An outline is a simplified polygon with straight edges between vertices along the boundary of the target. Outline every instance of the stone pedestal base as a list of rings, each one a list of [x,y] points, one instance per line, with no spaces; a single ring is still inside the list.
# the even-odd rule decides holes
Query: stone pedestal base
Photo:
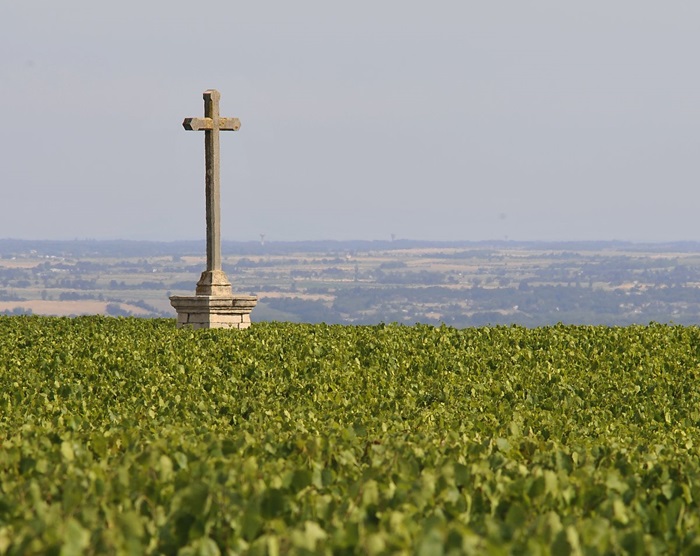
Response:
[[[240,295],[218,296],[196,295],[194,296],[176,296],[170,297],[171,305],[177,310],[177,328],[188,326],[194,328],[227,328],[244,329],[251,325],[250,314],[257,302],[257,296],[244,296]]]
[[[221,270],[212,270],[202,272],[200,279],[197,284],[195,294],[199,296],[232,297],[233,296],[232,287],[225,273]]]

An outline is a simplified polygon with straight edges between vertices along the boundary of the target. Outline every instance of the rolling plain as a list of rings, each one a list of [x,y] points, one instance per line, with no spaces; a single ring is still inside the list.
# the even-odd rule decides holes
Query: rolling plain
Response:
[[[224,243],[223,265],[238,294],[257,294],[260,302],[252,314],[253,320],[340,324],[419,323],[461,327],[494,324],[547,325],[559,323],[619,325],[657,323],[700,324],[700,245],[689,243],[661,244],[634,244],[618,242],[585,243],[497,242],[428,243],[399,240],[390,242],[312,242]],[[159,317],[175,316],[167,296],[191,294],[204,266],[203,247],[199,242],[161,243],[137,242],[28,242],[1,240],[0,245],[0,313],[59,315],[102,314]]]

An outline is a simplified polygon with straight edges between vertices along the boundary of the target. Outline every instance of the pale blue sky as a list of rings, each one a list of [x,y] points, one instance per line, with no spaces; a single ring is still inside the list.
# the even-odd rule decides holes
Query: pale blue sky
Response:
[[[542,240],[614,239],[638,241],[700,240],[700,76],[696,68],[700,42],[700,2],[688,1],[547,0],[294,2],[184,1],[5,0],[0,6],[0,85],[1,237],[50,238],[200,239],[204,237],[203,134],[182,130],[183,117],[203,115],[202,92],[209,87],[221,90],[221,115],[241,118],[241,131],[222,135],[222,237],[232,240],[269,239],[388,239],[392,233],[401,238],[453,240],[487,239]]]

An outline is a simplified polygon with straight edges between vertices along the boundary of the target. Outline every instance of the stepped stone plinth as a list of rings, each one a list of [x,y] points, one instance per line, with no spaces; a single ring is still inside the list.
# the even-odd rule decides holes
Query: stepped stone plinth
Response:
[[[216,296],[196,295],[194,296],[176,296],[170,297],[171,305],[177,310],[177,327],[188,326],[194,328],[221,328],[244,329],[251,325],[250,314],[257,302],[257,296],[232,295],[228,296]]]

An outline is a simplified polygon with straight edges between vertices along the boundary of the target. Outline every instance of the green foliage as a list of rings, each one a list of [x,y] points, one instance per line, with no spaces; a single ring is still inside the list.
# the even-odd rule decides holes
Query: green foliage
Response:
[[[393,554],[618,554],[677,553],[700,554],[700,328],[654,325],[623,328],[557,326],[535,329],[503,327],[458,330],[447,327],[381,325],[357,327],[268,323],[241,332],[175,329],[173,321],[102,318],[0,317],[0,554]]]

